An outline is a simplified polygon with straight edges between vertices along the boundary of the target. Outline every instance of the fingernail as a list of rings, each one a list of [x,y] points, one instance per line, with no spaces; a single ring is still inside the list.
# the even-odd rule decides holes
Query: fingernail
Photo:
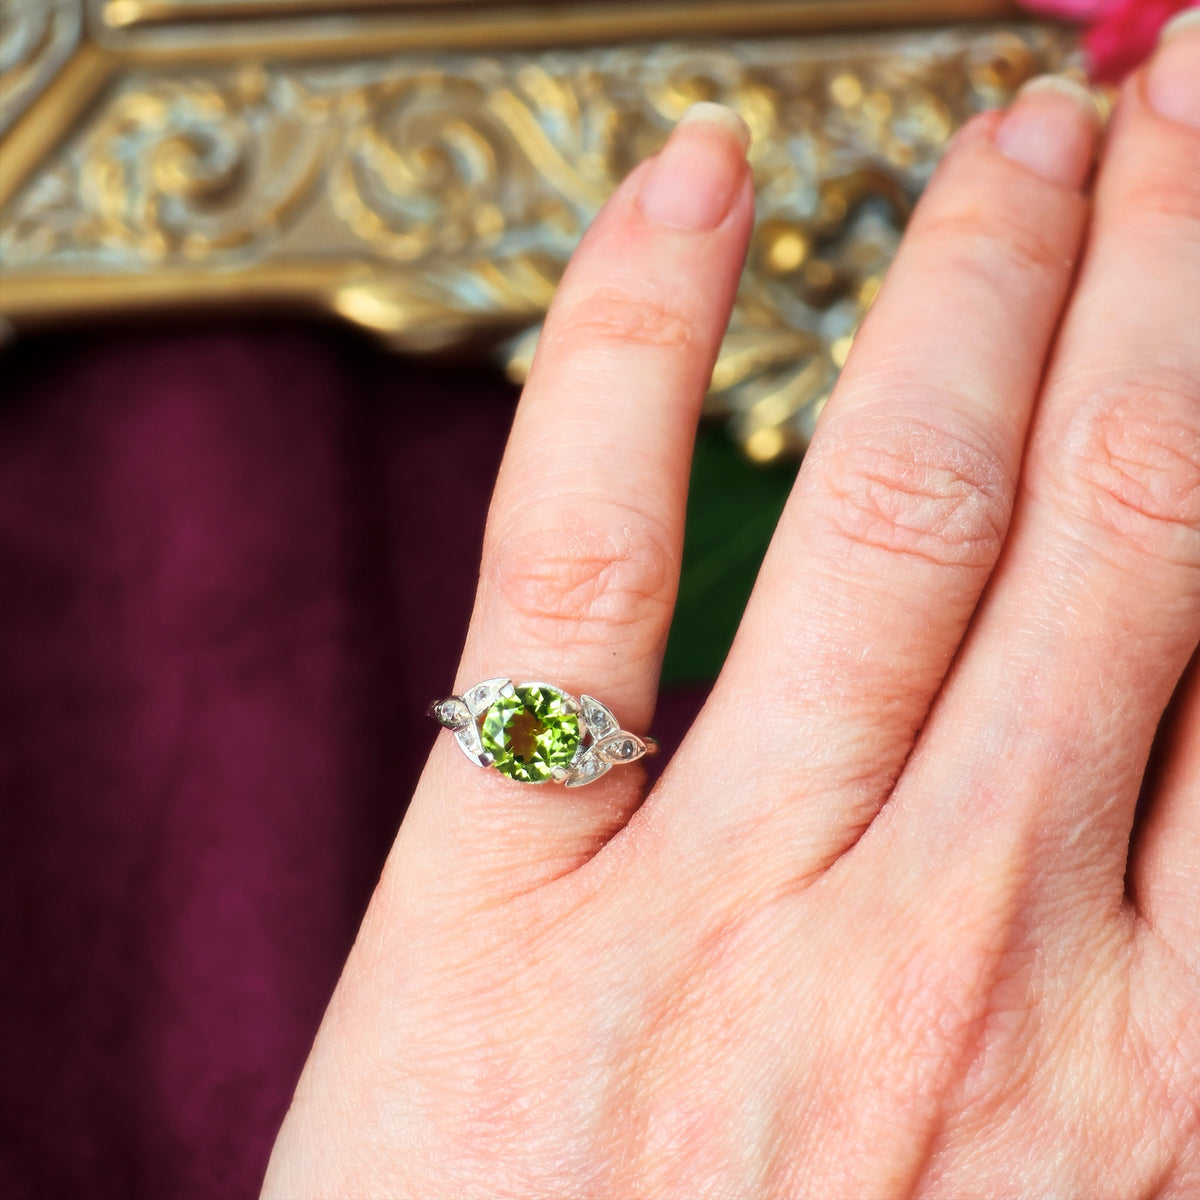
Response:
[[[1163,28],[1158,49],[1152,62],[1146,84],[1146,96],[1152,106],[1163,115],[1188,125],[1200,127],[1200,8],[1191,8],[1179,14]]]
[[[1200,29],[1200,5],[1192,5],[1178,13],[1162,27],[1159,36],[1160,43],[1182,32],[1192,29]]]
[[[1048,75],[1033,79],[1023,86],[995,135],[996,145],[1004,155],[1046,179],[1070,188],[1080,188],[1089,177],[1102,120],[1096,101],[1083,85],[1066,76]]]
[[[741,186],[750,136],[749,128],[735,112],[719,104],[704,102],[695,104],[685,112],[651,166],[640,195],[641,210],[651,222],[699,232],[716,228],[726,216]]]

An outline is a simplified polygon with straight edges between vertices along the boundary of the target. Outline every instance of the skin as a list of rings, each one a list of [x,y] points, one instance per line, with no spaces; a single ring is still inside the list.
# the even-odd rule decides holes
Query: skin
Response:
[[[723,672],[696,724],[652,792],[629,766],[580,791],[524,787],[468,763],[446,732],[439,735],[277,1140],[264,1196],[762,1197],[1197,1196],[1200,1187],[1200,667],[1200,503],[1200,29],[1173,31],[1149,66],[1126,85],[1097,163],[1100,123],[1077,97],[1044,85],[966,127],[934,177],[822,419]],[[666,149],[627,178],[578,249],[555,300],[518,413],[490,512],[477,605],[454,690],[496,675],[550,681],[604,698],[627,729],[648,729],[676,586],[691,438],[751,232],[753,194],[736,127],[711,115],[682,123]]]

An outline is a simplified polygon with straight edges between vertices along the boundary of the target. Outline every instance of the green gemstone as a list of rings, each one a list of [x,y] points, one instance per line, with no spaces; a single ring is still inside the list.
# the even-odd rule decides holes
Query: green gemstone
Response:
[[[494,766],[506,776],[524,782],[542,782],[548,780],[554,767],[566,767],[574,756],[580,740],[579,716],[568,697],[556,689],[541,685],[528,685],[514,688],[514,695],[499,697],[487,711],[481,729],[482,745],[494,758]]]

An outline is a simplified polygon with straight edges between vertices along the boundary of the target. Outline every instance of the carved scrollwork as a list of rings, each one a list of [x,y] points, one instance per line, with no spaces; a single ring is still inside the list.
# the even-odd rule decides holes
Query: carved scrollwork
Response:
[[[20,116],[37,95],[51,80],[78,44],[82,28],[82,0],[6,0],[0,8],[0,134]]]
[[[108,261],[156,263],[173,256],[196,260],[279,236],[288,216],[305,204],[321,170],[322,132],[306,122],[286,78],[271,79],[261,70],[244,70],[221,84],[206,79],[154,80],[121,90],[87,129],[74,152],[56,174],[44,176],[27,209],[3,232],[5,260],[15,263],[50,260],[57,256],[103,255]]]
[[[431,70],[366,86],[355,93],[355,111],[341,153],[331,169],[330,194],[335,212],[364,241],[388,259],[410,262],[432,255],[489,254],[510,250],[514,234],[528,243],[533,230],[541,247],[570,248],[613,185],[613,164],[609,156],[589,148],[578,96],[570,84],[532,61],[513,73],[493,59],[464,64],[460,71]]]
[[[1062,33],[1030,27],[985,32],[949,31],[940,34],[717,49],[664,47],[645,58],[638,84],[655,145],[665,129],[695,100],[715,99],[735,107],[751,126],[758,220],[738,299],[707,398],[707,412],[730,419],[733,431],[750,456],[763,461],[802,452],[897,247],[911,208],[955,130],[977,111],[1005,102],[1019,84],[1037,72],[1071,68],[1074,49]],[[537,331],[527,331],[507,346],[509,375],[523,380],[532,359]]]
[[[836,38],[636,46],[482,55],[394,55],[347,63],[280,60],[240,66],[215,63],[151,75],[139,68],[121,75],[98,108],[9,206],[0,225],[0,263],[17,281],[74,274],[123,282],[183,270],[209,272],[229,293],[287,295],[329,308],[411,350],[498,336],[509,373],[519,380],[528,366],[537,326],[572,248],[606,197],[634,164],[659,147],[676,119],[696,99],[717,99],[740,111],[752,129],[758,220],[730,331],[713,377],[709,411],[729,416],[748,453],[764,460],[802,448],[889,263],[913,203],[954,131],[972,114],[1002,101],[1029,75],[1071,65],[1073,41],[1061,31],[1029,25]]]

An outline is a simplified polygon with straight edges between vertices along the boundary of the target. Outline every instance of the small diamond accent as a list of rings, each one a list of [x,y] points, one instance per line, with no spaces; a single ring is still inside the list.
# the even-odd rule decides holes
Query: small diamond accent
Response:
[[[499,678],[484,681],[474,686],[466,692],[464,698],[472,715],[479,716],[494,703],[498,696],[505,694],[511,694],[511,683],[508,679]]]
[[[619,763],[632,762],[646,753],[646,746],[641,740],[628,733],[621,731],[611,736],[596,746],[595,750],[598,756],[611,763]]]
[[[440,702],[436,711],[436,718],[441,724],[453,728],[466,724],[470,719],[470,712],[465,703],[459,697],[450,697]]]
[[[566,781],[567,786],[576,787],[590,782],[606,773],[611,767],[611,763],[603,760],[596,755],[594,747],[586,752],[572,764],[569,777]]]
[[[589,696],[582,696],[584,717],[587,726],[594,738],[598,740],[618,731],[619,727],[614,717],[600,702]]]
[[[466,723],[456,729],[453,734],[467,756],[484,766],[491,765],[491,755],[485,755],[480,736],[480,732],[476,723],[473,719],[468,719]]]

